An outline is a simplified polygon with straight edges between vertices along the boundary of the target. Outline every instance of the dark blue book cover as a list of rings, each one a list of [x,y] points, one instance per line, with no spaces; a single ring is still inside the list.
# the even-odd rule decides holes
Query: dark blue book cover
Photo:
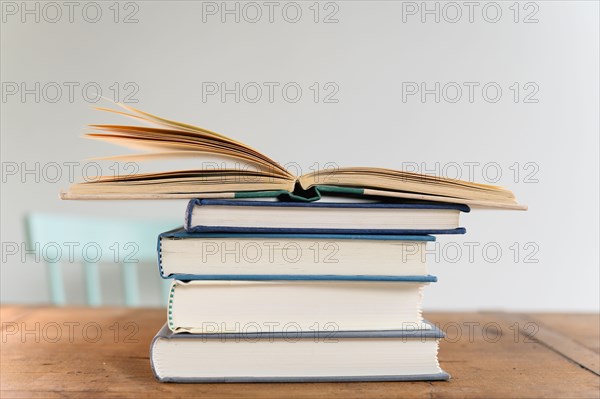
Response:
[[[267,201],[254,201],[219,199],[192,199],[188,204],[185,216],[184,229],[189,232],[251,233],[308,234],[421,234],[463,234],[467,231],[461,227],[449,229],[402,229],[380,228],[376,229],[336,228],[302,228],[270,227],[252,226],[254,227],[204,225],[193,220],[193,211],[196,207],[207,206],[222,206],[274,208],[287,208],[322,209],[326,208],[339,209],[395,209],[402,210],[406,209],[417,210],[456,210],[462,212],[471,212],[467,205],[443,203],[404,202],[406,203],[390,202],[360,203],[305,202]]]

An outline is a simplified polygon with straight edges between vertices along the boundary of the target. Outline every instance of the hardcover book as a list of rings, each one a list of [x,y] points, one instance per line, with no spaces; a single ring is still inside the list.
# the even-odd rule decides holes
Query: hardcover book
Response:
[[[174,333],[165,325],[157,334],[151,344],[150,357],[153,371],[158,381],[187,383],[202,382],[210,383],[237,382],[306,382],[447,380],[451,377],[440,368],[437,358],[439,340],[445,335],[434,326],[423,323],[427,328],[421,330],[417,324],[411,329],[392,331],[297,331],[291,330],[281,333],[270,332],[266,330],[241,333],[216,333],[202,334]]]
[[[160,275],[164,278],[174,278],[180,280],[274,280],[291,279],[302,280],[331,279],[334,275],[337,280],[357,280],[393,278],[401,276],[427,276],[426,244],[436,238],[426,235],[358,235],[228,233],[189,233],[180,228],[160,234],[158,241],[158,263]]]
[[[465,234],[465,229],[459,227],[459,217],[461,212],[470,212],[469,206],[456,204],[376,203],[337,203],[277,202],[201,199],[194,199],[189,202],[186,212],[184,228],[190,232],[257,232],[276,233],[387,234]]]
[[[170,291],[168,309],[168,327],[175,332],[203,333],[210,332],[246,332],[258,326],[274,332],[286,331],[290,328],[302,331],[320,330],[325,326],[342,331],[385,330],[399,330],[423,323],[421,312],[422,290],[425,285],[436,280],[435,276],[384,276],[378,281],[374,278],[361,281],[346,281],[329,275],[327,280],[321,279],[316,280],[222,281],[218,280],[210,281],[195,280],[187,281],[174,280]]]

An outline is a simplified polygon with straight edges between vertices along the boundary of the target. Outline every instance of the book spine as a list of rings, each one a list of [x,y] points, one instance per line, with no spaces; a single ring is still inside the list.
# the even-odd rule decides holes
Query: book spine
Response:
[[[201,205],[201,201],[197,199],[193,199],[188,202],[185,213],[184,218],[184,228],[187,232],[192,230],[191,222],[192,224],[192,215],[194,207],[198,205]]]

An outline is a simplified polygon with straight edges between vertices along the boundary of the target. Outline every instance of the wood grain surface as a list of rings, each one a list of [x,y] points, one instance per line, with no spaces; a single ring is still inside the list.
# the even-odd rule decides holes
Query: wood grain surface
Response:
[[[584,314],[439,313],[425,314],[426,318],[441,327],[448,335],[441,343],[439,358],[442,368],[453,376],[446,382],[327,383],[229,384],[173,384],[159,383],[154,379],[149,362],[149,347],[151,339],[165,321],[166,311],[161,309],[95,308],[67,308],[3,306],[0,310],[2,333],[0,356],[0,397],[5,398],[71,398],[80,397],[107,398],[252,397],[271,398],[288,397],[447,398],[541,398],[585,397],[596,398],[600,397],[600,378],[593,368],[599,360],[600,319],[598,315]]]

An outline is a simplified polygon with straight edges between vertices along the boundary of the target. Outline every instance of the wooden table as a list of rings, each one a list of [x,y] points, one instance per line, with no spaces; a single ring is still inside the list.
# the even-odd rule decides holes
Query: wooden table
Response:
[[[207,397],[403,397],[503,398],[512,397],[599,397],[599,335],[600,321],[598,315],[578,314],[439,313],[426,314],[428,319],[440,325],[448,335],[442,343],[439,357],[442,367],[453,376],[451,381],[439,382],[225,384],[167,384],[155,382],[149,363],[149,345],[152,337],[165,321],[166,311],[161,309],[93,308],[45,308],[6,306],[0,309],[2,328],[0,383],[0,397],[5,398],[68,398],[73,397],[146,398]]]

